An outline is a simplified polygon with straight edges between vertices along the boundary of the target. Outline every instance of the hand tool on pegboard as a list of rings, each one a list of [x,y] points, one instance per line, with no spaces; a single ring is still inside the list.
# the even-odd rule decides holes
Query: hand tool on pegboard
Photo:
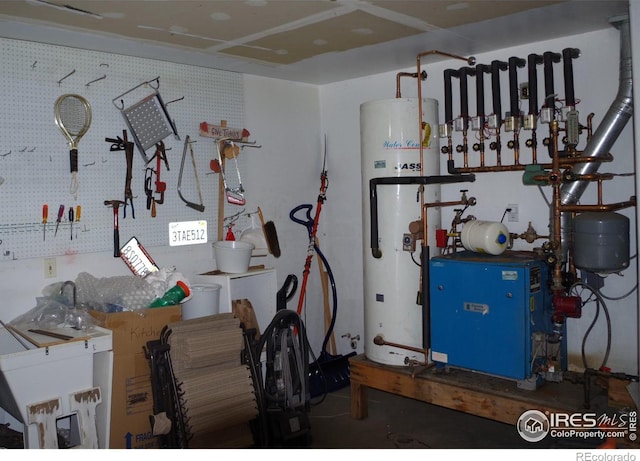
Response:
[[[113,239],[114,249],[114,257],[120,257],[119,233],[118,214],[119,207],[123,206],[125,202],[118,200],[105,200],[104,205],[113,208],[114,226],[114,235]]]
[[[75,222],[78,223],[80,222],[81,216],[81,212],[82,210],[80,205],[78,205],[76,206],[75,217]],[[76,239],[77,237],[77,228],[76,230]]]
[[[147,150],[171,134],[177,139],[180,139],[174,122],[169,115],[165,104],[158,91],[160,84],[160,77],[144,82],[116,97],[111,101],[119,109],[145,162],[149,163],[150,159],[145,155]],[[150,88],[153,92],[137,102],[125,108],[124,97],[141,88],[146,90]]]
[[[203,201],[199,178],[197,172],[197,168],[193,149],[191,143],[197,141],[191,141],[190,136],[187,136],[185,140],[177,187],[178,194],[181,200],[189,207],[200,212],[204,212],[205,208],[203,204]],[[187,152],[187,148],[189,149],[194,176],[200,203],[195,203],[186,199],[183,195],[181,189],[184,167],[185,160]]]
[[[147,167],[145,170],[145,186],[144,186],[146,198],[146,209],[151,211],[151,217],[156,218],[156,202],[153,196],[153,187],[152,189],[154,169]]]
[[[105,138],[105,141],[111,143],[110,151],[125,151],[126,167],[126,171],[124,197],[123,218],[126,218],[127,205],[131,207],[131,215],[134,220],[135,218],[135,211],[133,203],[133,195],[131,187],[132,175],[132,168],[134,148],[134,143],[129,141],[128,138],[127,131],[123,129],[123,134],[122,138],[118,137],[114,138]]]
[[[75,218],[74,217],[74,209],[72,205],[69,209],[68,214],[68,218],[70,225],[70,240],[73,240],[73,223]]]
[[[54,233],[54,238],[57,234],[58,228],[63,216],[65,207],[63,206],[65,205],[60,205],[57,216],[55,232]]]
[[[161,181],[161,162],[164,162],[167,171],[171,171],[170,170],[168,162],[166,155],[166,149],[164,144],[161,140],[160,142],[156,143],[156,151],[153,156],[147,163],[147,166],[152,160],[156,159],[156,170],[154,171],[156,176],[155,187],[155,193],[160,194],[159,198],[154,199],[153,203],[159,205],[164,203],[164,193],[167,187],[166,182]]]
[[[48,221],[48,205],[44,204],[42,209],[42,213],[43,233],[43,241],[47,240],[46,239],[46,225]]]

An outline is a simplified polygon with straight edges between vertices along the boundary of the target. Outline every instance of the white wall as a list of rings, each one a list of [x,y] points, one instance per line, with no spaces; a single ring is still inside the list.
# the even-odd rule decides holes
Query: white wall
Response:
[[[339,306],[338,319],[335,332],[340,354],[351,352],[346,334],[363,336],[362,249],[359,105],[365,101],[395,97],[395,72],[318,87],[251,76],[244,79],[246,125],[262,148],[251,151],[243,181],[247,190],[248,209],[260,205],[267,220],[275,221],[282,253],[279,259],[269,255],[262,263],[277,268],[279,287],[288,273],[295,274],[301,283],[308,242],[306,228],[289,220],[289,212],[298,205],[308,203],[315,206],[320,184],[324,132],[328,137],[328,166],[329,186],[320,221],[319,241],[335,275]],[[596,125],[615,96],[618,76],[618,32],[612,29],[523,47],[510,48],[477,56],[479,62],[575,47],[582,50],[582,56],[575,61],[576,95],[582,120],[593,111]],[[52,282],[74,278],[83,270],[97,276],[129,275],[128,269],[111,252],[57,257],[58,275],[56,279],[45,279],[42,258],[0,262],[0,276],[3,298],[0,318],[7,321],[33,307],[43,287]],[[512,231],[523,231],[530,219],[540,234],[546,233],[547,213],[540,193],[535,189],[522,187],[519,174],[481,175],[468,189],[480,201],[473,214],[482,219],[499,220],[506,204],[515,201],[520,205],[520,227]],[[623,300],[607,302],[611,314],[613,341],[608,365],[616,371],[637,373],[637,294]],[[208,248],[153,248],[153,255],[159,265],[174,265],[186,274],[211,269],[211,255]],[[305,317],[313,350],[318,353],[324,335],[322,321],[322,298],[316,258],[314,258],[309,279]],[[603,166],[600,171],[626,173],[634,171],[632,128],[630,123],[614,147],[615,164]],[[459,68],[463,62],[455,61],[433,64],[425,60],[422,67],[430,75],[424,86],[424,96],[443,100],[442,72],[446,67]],[[578,364],[581,339],[594,316],[592,303],[579,320],[569,320],[569,338],[574,364]],[[637,268],[632,267],[619,276],[608,276],[603,292],[613,296],[628,292],[637,282]],[[620,178],[605,186],[606,201],[625,200],[634,193],[633,178]],[[589,356],[601,357],[606,338],[602,312],[589,340]],[[443,200],[458,200],[460,186],[443,186]],[[406,79],[402,89],[403,97],[415,97],[415,87]],[[442,224],[448,228],[452,214],[444,209]],[[636,254],[635,233],[632,229],[632,255]],[[588,191],[582,201],[590,202],[594,195]],[[297,294],[287,307],[297,308]],[[397,71],[416,71],[411,62],[408,67]],[[635,221],[634,209],[626,213]]]
[[[339,162],[331,161],[332,187],[326,213],[330,224],[325,241],[329,260],[335,262],[338,278],[344,286],[340,292],[343,308],[340,321],[346,331],[363,332],[362,270],[361,256],[362,236],[361,215],[360,143],[359,105],[369,100],[395,98],[396,72],[325,85],[321,89],[322,123],[330,139],[330,151]],[[526,58],[529,53],[559,52],[568,47],[581,49],[582,56],[574,61],[575,90],[581,122],[585,124],[588,113],[594,113],[594,129],[615,97],[618,88],[619,34],[614,27],[601,31],[567,38],[505,49],[476,56],[478,63],[489,63],[495,59],[506,61],[512,56]],[[548,234],[548,212],[541,193],[534,187],[522,186],[522,173],[478,173],[476,182],[462,185],[444,185],[442,189],[443,201],[459,200],[462,187],[478,199],[478,205],[468,212],[480,219],[499,221],[508,203],[518,203],[520,222],[508,224],[511,232],[524,232],[530,220],[540,235]],[[637,340],[637,292],[622,300],[606,302],[611,315],[612,344],[608,364],[613,370],[636,374]],[[427,57],[421,61],[421,68],[429,73],[421,94],[440,100],[440,121],[444,119],[443,71],[447,68],[457,69],[466,65],[463,61],[452,60],[431,65]],[[601,166],[599,172],[632,173],[634,169],[632,122],[628,124],[613,148],[615,162]],[[581,368],[581,342],[595,315],[595,303],[590,303],[585,308],[581,319],[568,319],[568,331],[571,366]],[[589,367],[600,366],[606,346],[606,325],[604,313],[601,311],[587,342],[586,353]],[[634,264],[622,274],[607,276],[603,293],[613,297],[628,293],[637,282],[637,271]],[[621,177],[604,185],[604,203],[624,201],[635,194],[633,177]],[[402,79],[402,97],[417,97],[417,86],[414,79]],[[469,111],[475,116],[475,80],[469,78]],[[508,83],[505,75],[502,81],[502,111],[509,110]],[[560,63],[555,69],[555,91],[563,96],[562,68]],[[581,204],[595,203],[595,186],[591,185],[585,192]],[[453,213],[451,209],[443,209],[442,226],[449,229]],[[631,224],[631,255],[637,254],[635,225]],[[524,131],[521,136],[522,163],[526,163],[527,150],[523,141],[530,135]],[[457,79],[454,83],[454,117],[459,114]],[[503,163],[512,163],[512,151],[503,148]],[[539,162],[548,157],[547,150],[540,145],[538,152]],[[489,92],[485,98],[486,113],[491,113],[492,104]],[[635,208],[621,211],[635,223]],[[532,249],[525,241],[518,241],[515,249]],[[547,132],[546,125],[538,129],[539,143]],[[522,69],[518,81],[527,81],[526,69]],[[446,157],[441,162],[442,174],[446,173]],[[397,71],[417,72],[415,66]],[[544,191],[548,201],[551,197],[551,188]],[[539,99],[543,94],[543,84],[539,83]],[[537,73],[542,83],[542,67]],[[454,136],[454,146],[462,140]],[[455,164],[461,165],[462,159],[458,156]],[[503,135],[503,146],[507,140]]]

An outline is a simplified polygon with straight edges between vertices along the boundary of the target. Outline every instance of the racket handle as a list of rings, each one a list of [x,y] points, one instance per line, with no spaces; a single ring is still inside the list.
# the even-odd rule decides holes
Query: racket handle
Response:
[[[78,171],[78,150],[76,149],[71,149],[70,152],[70,172],[73,173]]]

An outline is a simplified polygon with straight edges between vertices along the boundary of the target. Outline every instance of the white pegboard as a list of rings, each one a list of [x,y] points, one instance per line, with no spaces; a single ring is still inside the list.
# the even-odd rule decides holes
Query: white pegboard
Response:
[[[163,203],[156,205],[156,218],[146,208],[145,181],[145,163],[136,146],[133,159],[132,186],[135,220],[129,207],[125,219],[119,211],[120,242],[124,243],[133,235],[146,247],[169,245],[168,222],[204,220],[208,222],[208,241],[217,240],[218,174],[211,172],[210,163],[216,156],[214,139],[199,136],[200,122],[217,123],[226,119],[228,126],[244,128],[244,94],[241,74],[106,53],[0,38],[0,96],[3,106],[3,120],[0,126],[0,187],[0,260],[107,251],[113,250],[113,211],[104,205],[105,200],[124,200],[126,163],[124,151],[112,151],[105,139],[121,137],[128,128],[121,111],[114,102],[114,98],[140,86],[130,97],[141,99],[155,89],[145,82],[154,82],[180,138],[171,135],[164,139],[170,172],[162,165],[161,180],[167,184]],[[67,93],[79,94],[89,101],[92,111],[92,125],[78,144],[78,192],[76,201],[70,191],[71,180],[68,143],[54,122],[54,103],[59,96]],[[176,192],[185,139],[191,137],[205,210],[203,213],[186,206]],[[190,201],[198,203],[199,199],[190,156],[188,150],[181,186],[182,195]],[[82,208],[81,221],[73,224],[73,241],[67,212],[70,206]],[[46,237],[43,241],[42,204],[48,204],[49,212]],[[65,206],[64,217],[54,238],[56,216],[61,203]],[[225,214],[230,215],[240,210],[237,206],[225,205]],[[244,167],[247,155],[240,155],[238,161],[240,172]],[[155,147],[145,152],[149,158],[153,157]],[[147,165],[155,169],[155,161]]]

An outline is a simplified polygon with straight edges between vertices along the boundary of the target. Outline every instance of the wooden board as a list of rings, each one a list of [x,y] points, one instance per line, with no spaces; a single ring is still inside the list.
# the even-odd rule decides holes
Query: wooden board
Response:
[[[514,425],[524,411],[533,409],[552,412],[576,412],[583,409],[584,399],[583,386],[569,382],[557,383],[548,383],[534,391],[518,389],[515,381],[508,380],[459,369],[451,369],[446,373],[427,367],[411,369],[407,367],[396,367],[378,364],[369,360],[362,354],[349,359],[351,387],[351,416],[356,419],[367,418],[367,388],[372,388],[475,415]]]
[[[7,328],[10,329],[37,347],[46,347],[78,341],[83,341],[91,339],[93,335],[89,332],[84,330],[76,330],[72,328],[51,328],[45,330],[56,334],[72,337],[69,339],[61,339],[29,331],[16,328],[8,324]]]

